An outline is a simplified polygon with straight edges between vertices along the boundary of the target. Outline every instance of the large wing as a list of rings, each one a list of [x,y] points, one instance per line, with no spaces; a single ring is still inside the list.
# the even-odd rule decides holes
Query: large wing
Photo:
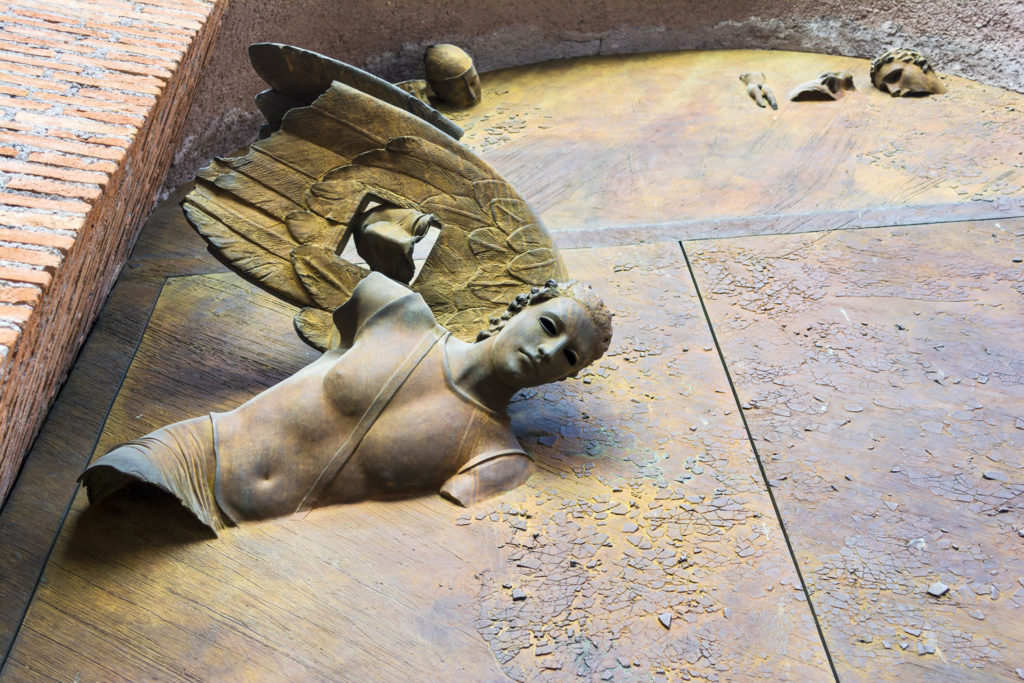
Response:
[[[565,270],[547,232],[525,201],[489,166],[460,143],[418,117],[337,81],[309,107],[295,108],[284,116],[280,131],[251,145],[244,156],[217,160],[199,174],[196,187],[182,203],[189,220],[208,241],[213,251],[233,269],[280,297],[304,308],[295,321],[302,337],[320,349],[330,344],[330,311],[345,301],[365,271],[339,258],[352,223],[369,198],[435,215],[443,225],[435,244],[411,287],[422,295],[439,321],[460,338],[470,340],[518,294],[549,279],[565,279]]]

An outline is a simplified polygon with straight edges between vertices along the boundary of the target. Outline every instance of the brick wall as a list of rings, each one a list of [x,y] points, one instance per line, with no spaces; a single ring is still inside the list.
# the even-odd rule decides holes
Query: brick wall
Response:
[[[180,137],[182,126],[219,27],[227,0],[9,0],[0,7],[0,500],[5,499],[18,467],[154,201]]]

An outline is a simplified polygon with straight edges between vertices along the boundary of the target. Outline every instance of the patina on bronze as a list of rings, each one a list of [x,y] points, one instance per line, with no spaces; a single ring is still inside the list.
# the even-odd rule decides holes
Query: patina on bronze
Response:
[[[840,99],[845,96],[847,92],[856,90],[852,74],[846,71],[830,71],[821,74],[817,79],[799,85],[789,93],[789,100],[794,101],[832,101]]]
[[[445,44],[431,45],[425,50],[424,61],[426,79],[435,96],[447,104],[462,108],[472,107],[481,100],[481,84],[471,57],[463,50],[455,45]]]
[[[412,95],[424,103],[429,104],[433,92],[425,79],[414,79],[397,82],[393,85]]]
[[[610,313],[587,285],[549,283],[517,298],[476,344],[459,341],[437,322],[420,296],[377,272],[360,282],[350,299],[334,313],[339,343],[306,368],[233,410],[180,422],[120,445],[88,467],[81,476],[93,503],[136,481],[151,484],[177,497],[203,524],[216,531],[229,524],[307,512],[315,506],[438,492],[458,504],[469,505],[525,482],[533,465],[511,430],[506,410],[509,399],[520,389],[563,379],[602,357],[611,339]]]
[[[397,281],[407,284],[412,280],[414,273],[413,251],[415,244],[423,239],[429,229],[442,227],[435,216],[411,209],[380,206],[368,210],[357,219],[353,232],[353,237],[358,254],[376,271],[380,272]]]
[[[764,108],[768,104],[773,110],[777,110],[777,103],[773,91],[766,83],[766,78],[763,72],[747,72],[739,75],[739,80],[744,83],[748,94],[758,106]]]
[[[326,352],[320,359],[232,411],[179,422],[119,446],[95,462],[81,475],[92,501],[102,499],[135,479],[175,495],[201,522],[215,531],[227,524],[305,512],[314,506],[437,491],[464,506],[524,482],[532,467],[509,427],[506,405],[517,390],[565,378],[602,356],[611,338],[610,314],[588,286],[557,284],[565,269],[540,221],[507,182],[452,137],[431,125],[432,112],[411,113],[336,80],[309,106],[294,106],[281,116],[280,129],[252,145],[244,156],[216,160],[201,173],[182,206],[188,219],[229,267],[280,298],[302,307],[294,322],[302,339]],[[261,73],[280,73],[271,57],[319,65],[334,72],[349,73],[286,46],[266,45],[252,52],[265,62]],[[414,279],[413,246],[432,228],[439,230],[435,246]],[[370,270],[338,256],[350,237]]]
[[[916,50],[908,48],[890,49],[871,61],[870,78],[875,87],[895,97],[920,96],[945,93],[946,89],[941,80],[925,56]]]
[[[412,290],[421,294],[440,324],[467,342],[518,293],[551,279],[564,280],[568,277],[544,225],[511,185],[451,134],[448,125],[434,126],[439,113],[394,87],[404,99],[399,107],[362,89],[363,82],[333,60],[288,46],[264,44],[249,51],[276,90],[294,92],[305,100],[326,74],[345,74],[353,86],[335,78],[309,105],[290,108],[281,118],[278,130],[251,145],[244,155],[216,160],[198,174],[195,188],[182,203],[187,217],[222,261],[258,285],[301,309],[295,324],[302,338],[321,351],[328,348],[334,329],[331,316],[370,269],[381,270],[408,282]],[[374,207],[431,215],[439,229],[434,245],[414,279],[408,249],[417,236],[401,226],[385,227]],[[370,268],[334,258],[353,239]],[[302,87],[290,88],[285,76],[297,64],[321,70],[321,76],[296,76]]]

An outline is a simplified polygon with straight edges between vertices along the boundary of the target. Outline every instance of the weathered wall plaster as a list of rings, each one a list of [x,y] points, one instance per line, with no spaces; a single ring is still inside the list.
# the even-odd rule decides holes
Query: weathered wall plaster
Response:
[[[186,136],[167,178],[167,189],[186,181],[214,155],[225,154],[251,140],[261,120],[251,98],[264,87],[247,62],[246,48],[251,42],[271,41],[295,44],[344,60],[391,80],[421,77],[423,48],[434,42],[450,42],[465,47],[481,72],[540,61],[592,55],[676,50],[756,48],[818,52],[870,58],[891,47],[912,46],[929,56],[936,69],[1024,93],[1024,5],[1016,0],[908,2],[873,0],[852,3],[841,0],[756,1],[662,0],[640,4],[624,0],[571,0],[557,6],[537,0],[512,3],[496,0],[442,2],[305,0],[296,1],[232,0],[223,30],[186,127]]]

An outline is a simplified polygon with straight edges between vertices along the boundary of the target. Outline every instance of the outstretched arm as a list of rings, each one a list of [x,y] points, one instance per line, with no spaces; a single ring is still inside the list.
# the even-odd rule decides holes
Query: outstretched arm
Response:
[[[447,480],[440,490],[442,496],[462,506],[467,507],[497,494],[514,489],[525,482],[533,471],[533,462],[524,453],[505,453],[464,469]]]

